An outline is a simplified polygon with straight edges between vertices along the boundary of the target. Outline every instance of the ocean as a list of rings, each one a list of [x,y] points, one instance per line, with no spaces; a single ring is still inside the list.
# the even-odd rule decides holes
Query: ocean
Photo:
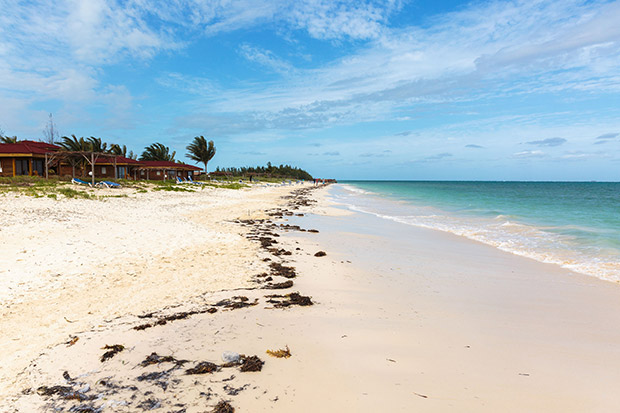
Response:
[[[553,263],[577,272],[620,283],[620,183],[573,182],[455,182],[419,181],[343,181],[331,191],[333,199],[354,211],[371,214],[407,225],[412,225],[449,232],[491,245],[505,251],[547,263]]]

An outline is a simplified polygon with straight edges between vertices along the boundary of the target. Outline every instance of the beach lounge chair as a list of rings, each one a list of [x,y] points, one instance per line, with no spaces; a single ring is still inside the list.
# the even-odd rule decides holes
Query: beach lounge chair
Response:
[[[181,179],[178,175],[176,178],[176,183],[179,184],[183,184],[190,183],[186,181]]]
[[[82,185],[92,186],[91,183],[87,182],[77,178],[72,178],[72,180],[71,182],[75,184]]]
[[[97,185],[104,186],[108,188],[119,188],[122,186],[119,184],[114,182],[108,181],[101,181],[96,184]]]
[[[188,183],[202,185],[206,184],[207,183],[196,181],[194,181],[191,176],[188,176],[187,181]]]

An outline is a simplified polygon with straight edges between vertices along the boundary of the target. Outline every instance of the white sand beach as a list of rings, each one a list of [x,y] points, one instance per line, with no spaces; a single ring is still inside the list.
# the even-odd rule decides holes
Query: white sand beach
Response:
[[[620,400],[615,388],[620,381],[620,302],[618,285],[517,256],[449,234],[397,224],[368,215],[347,211],[330,203],[326,188],[309,194],[320,202],[290,212],[258,232],[291,255],[278,255],[247,237],[258,225],[231,221],[267,218],[266,212],[276,208],[293,209],[283,197],[296,187],[241,190],[206,190],[191,194],[129,194],[129,198],[60,201],[4,196],[2,200],[2,252],[0,292],[2,296],[0,399],[3,410],[23,412],[91,405],[104,411],[139,411],[152,408],[168,411],[211,412],[222,399],[239,411],[306,411],[551,412],[613,412]],[[221,367],[211,374],[185,374],[203,360],[222,366],[222,354],[228,351],[257,356],[265,362],[260,372],[242,372],[236,367]],[[281,290],[256,289],[269,283],[255,276],[268,271],[272,261],[296,269],[293,288]],[[275,308],[267,295],[294,292],[313,298],[314,306]],[[41,386],[67,386],[80,391],[71,398],[39,395]],[[123,344],[123,350],[101,363],[105,345]],[[258,304],[234,310],[218,303],[225,299]],[[273,358],[264,352],[289,346],[291,358]],[[174,359],[146,366],[141,364],[152,353]],[[280,223],[315,229],[318,233],[279,228]],[[156,324],[168,315],[169,322]]]

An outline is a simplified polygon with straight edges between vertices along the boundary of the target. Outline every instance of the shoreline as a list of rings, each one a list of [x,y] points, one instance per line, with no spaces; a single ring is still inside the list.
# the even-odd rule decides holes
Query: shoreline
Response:
[[[245,225],[232,229],[244,233],[252,255],[245,264],[251,264],[249,275],[270,274],[269,262],[295,268],[294,287],[280,290],[253,290],[254,284],[216,292],[200,291],[181,305],[168,299],[169,306],[153,303],[155,314],[132,313],[86,330],[74,344],[59,344],[47,349],[25,375],[32,388],[70,383],[62,377],[64,371],[92,395],[103,380],[118,387],[118,399],[107,397],[105,411],[128,411],[122,403],[137,393],[145,402],[151,398],[172,410],[175,401],[189,412],[210,410],[221,400],[227,400],[238,411],[382,411],[556,411],[608,411],[620,401],[613,386],[620,381],[620,351],[616,350],[620,335],[613,327],[620,321],[617,285],[511,254],[460,237],[426,229],[409,227],[340,209],[322,189],[311,195],[319,202],[290,213],[280,200],[272,204],[271,213],[282,214],[286,227],[261,224],[266,216],[259,213],[236,217]],[[260,372],[243,373],[235,366],[197,377],[182,372],[202,361],[223,365],[222,354],[229,351],[258,356],[265,364]],[[308,297],[317,305],[274,310],[267,295],[295,292]],[[46,399],[32,391],[15,400],[14,411],[34,411],[41,403],[58,402],[57,395]],[[140,366],[152,352],[188,362],[180,367],[166,363],[145,367]],[[167,372],[166,390],[160,381],[140,381],[137,392],[127,387],[142,374]],[[123,343],[125,350],[101,364],[102,346]],[[225,299],[259,305],[230,309],[216,304]],[[293,355],[289,358],[272,358],[264,352],[287,347]],[[280,283],[284,278],[258,276],[262,285]],[[220,254],[238,263],[240,251],[232,250]],[[156,325],[141,331],[133,328],[147,323]],[[296,230],[295,224],[304,229],[318,229],[318,233]],[[165,325],[153,322],[171,316]],[[187,318],[174,318],[186,312]],[[232,297],[247,297],[247,302]],[[321,250],[326,256],[314,256]]]
[[[465,237],[523,257],[532,258],[540,262],[556,264],[570,270],[612,282],[620,282],[620,253],[616,221],[612,206],[616,203],[610,194],[620,188],[615,182],[601,187],[593,183],[565,182],[566,188],[559,184],[544,182],[521,183],[517,182],[426,182],[407,181],[382,183],[361,181],[343,183],[337,187],[334,197],[347,204],[351,210],[372,214],[404,224],[441,231]],[[580,202],[579,194],[583,195],[583,203]]]

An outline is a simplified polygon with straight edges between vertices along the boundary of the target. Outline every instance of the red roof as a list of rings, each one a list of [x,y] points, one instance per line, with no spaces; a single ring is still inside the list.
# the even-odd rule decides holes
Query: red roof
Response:
[[[143,163],[133,159],[132,159],[121,156],[117,156],[116,159],[116,163],[119,164],[126,164],[139,165]],[[95,164],[113,164],[114,162],[114,157],[103,156],[99,156],[95,162]]]
[[[43,142],[39,142],[33,141],[26,140],[15,143],[0,144],[0,153],[30,154],[39,154],[43,155],[47,152],[51,152],[59,150],[61,148],[59,146]]]
[[[141,164],[146,167],[157,168],[183,169],[194,170],[200,170],[202,169],[195,166],[179,163],[168,161],[140,161],[140,165]]]

